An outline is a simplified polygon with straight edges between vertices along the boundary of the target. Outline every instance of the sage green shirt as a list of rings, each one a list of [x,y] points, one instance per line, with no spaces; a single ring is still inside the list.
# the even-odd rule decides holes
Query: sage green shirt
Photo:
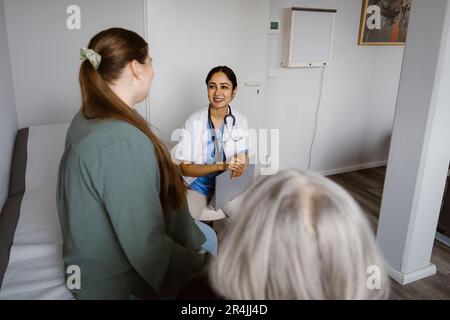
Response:
[[[182,210],[163,213],[159,197],[160,182],[159,171],[152,142],[139,130],[126,122],[113,120],[87,120],[80,111],[73,120],[67,134],[65,149],[59,169],[57,203],[63,238],[63,255],[66,268],[72,265],[78,266],[81,271],[81,289],[70,289],[76,299],[128,299],[132,292],[155,290],[162,298],[173,298],[184,283],[203,268],[204,255],[197,253],[205,240],[186,207]]]

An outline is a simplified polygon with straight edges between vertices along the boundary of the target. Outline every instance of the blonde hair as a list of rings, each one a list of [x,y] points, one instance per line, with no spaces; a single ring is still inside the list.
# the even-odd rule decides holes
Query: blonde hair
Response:
[[[220,242],[218,257],[211,262],[209,275],[211,284],[218,294],[227,299],[386,299],[389,294],[389,280],[383,269],[383,261],[376,245],[374,237],[368,223],[359,206],[347,192],[329,179],[313,174],[290,170],[262,178],[245,196],[242,202],[241,211],[232,216],[225,228],[223,238]],[[367,270],[371,266],[378,266],[380,271],[379,289],[369,289],[367,283],[370,275]]]

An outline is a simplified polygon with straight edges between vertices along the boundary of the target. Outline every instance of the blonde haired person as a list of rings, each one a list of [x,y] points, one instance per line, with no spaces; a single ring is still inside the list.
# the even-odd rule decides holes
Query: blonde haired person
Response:
[[[383,261],[378,251],[373,234],[361,209],[347,192],[329,179],[313,174],[290,170],[262,178],[245,196],[240,212],[232,216],[225,229],[220,243],[218,257],[210,264],[209,279],[212,287],[218,295],[226,299],[386,299],[389,294],[389,281],[383,269]],[[370,289],[372,274],[367,271],[370,266],[377,266],[379,271],[379,289]]]

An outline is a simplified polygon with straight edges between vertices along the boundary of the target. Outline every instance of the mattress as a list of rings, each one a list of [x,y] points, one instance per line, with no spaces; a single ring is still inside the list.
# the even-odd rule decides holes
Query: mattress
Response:
[[[10,187],[10,198],[16,201],[9,206],[15,210],[19,209],[17,223],[13,235],[12,245],[10,249],[9,260],[0,290],[0,299],[56,299],[61,300],[72,299],[72,295],[65,286],[65,273],[62,255],[62,238],[56,206],[56,191],[58,167],[64,148],[64,142],[69,123],[62,124],[30,127],[27,131],[27,139],[22,138],[26,143],[21,147],[16,144]],[[8,213],[4,208],[2,215],[13,217],[15,213]],[[26,159],[22,159],[25,153]]]

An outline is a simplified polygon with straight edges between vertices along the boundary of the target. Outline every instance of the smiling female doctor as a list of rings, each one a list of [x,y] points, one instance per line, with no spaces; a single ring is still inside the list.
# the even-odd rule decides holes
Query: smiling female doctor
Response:
[[[235,73],[229,68],[225,66],[219,66],[212,69],[207,76],[206,81],[209,102],[209,106],[198,111],[191,115],[186,122],[175,150],[175,158],[180,164],[181,170],[189,187],[187,198],[190,211],[193,217],[202,220],[215,220],[223,218],[231,214],[232,209],[229,205],[218,211],[204,210],[207,206],[214,194],[215,176],[226,170],[232,171],[232,178],[236,178],[242,175],[248,164],[249,137],[247,119],[229,105],[237,93],[237,79]]]

